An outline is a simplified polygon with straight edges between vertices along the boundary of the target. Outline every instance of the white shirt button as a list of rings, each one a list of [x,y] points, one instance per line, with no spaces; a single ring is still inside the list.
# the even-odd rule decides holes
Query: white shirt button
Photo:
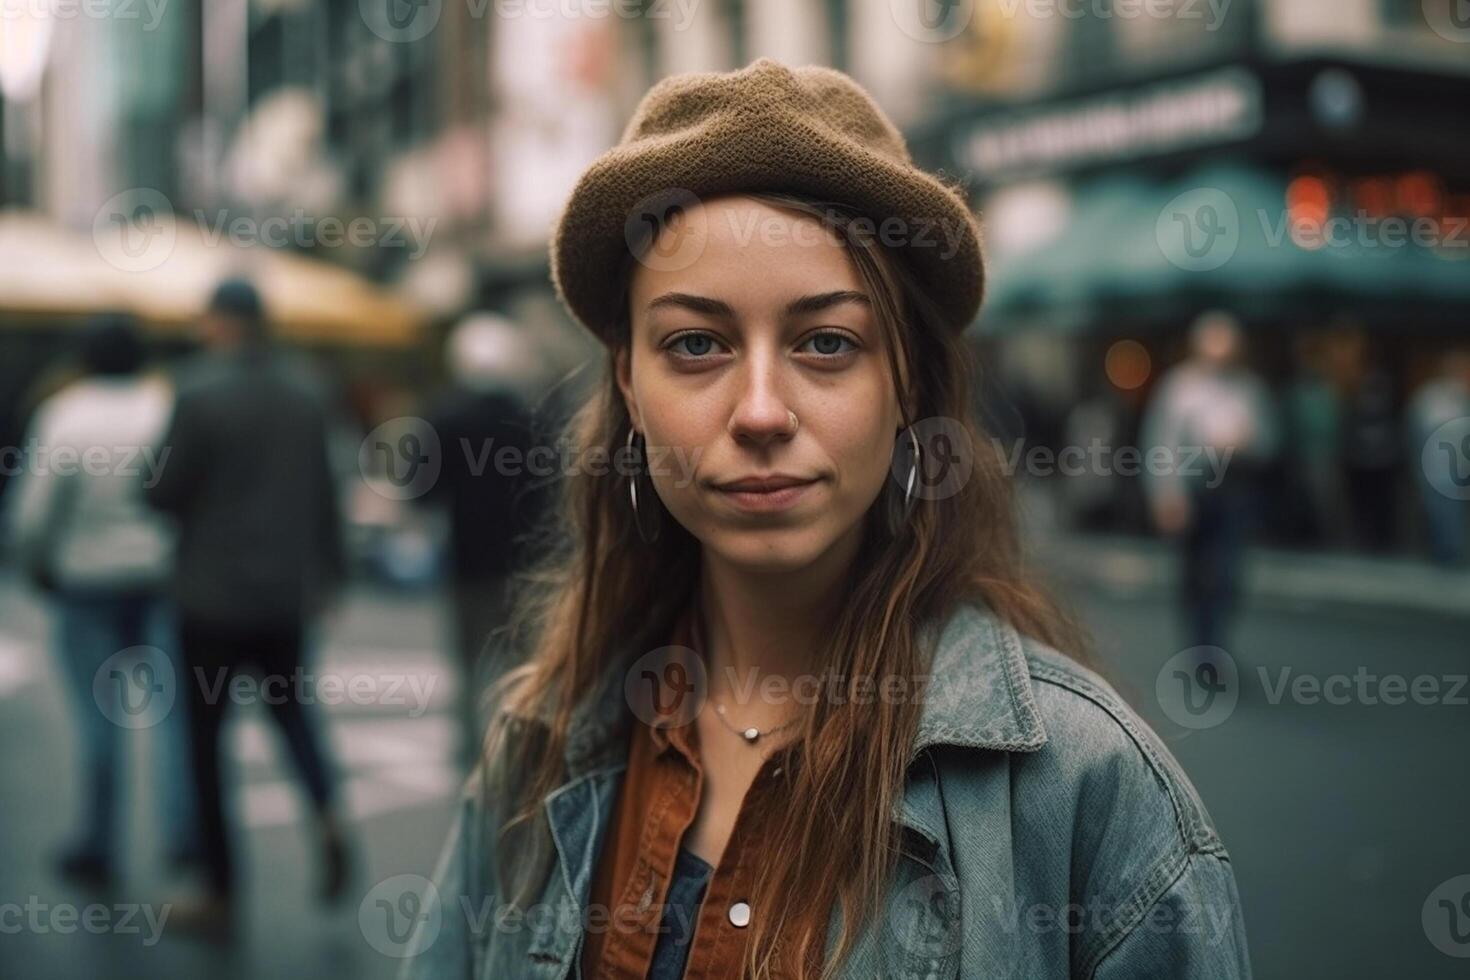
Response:
[[[751,916],[751,910],[749,904],[743,901],[738,902],[731,906],[728,912],[728,917],[731,924],[738,928],[744,928],[749,924]]]

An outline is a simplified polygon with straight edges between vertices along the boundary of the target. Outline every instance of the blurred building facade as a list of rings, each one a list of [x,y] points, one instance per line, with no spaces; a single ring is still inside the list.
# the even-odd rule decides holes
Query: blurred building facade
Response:
[[[758,56],[837,66],[862,81],[905,130],[920,161],[966,184],[985,222],[991,271],[988,301],[976,330],[1028,411],[1031,437],[1062,439],[1071,405],[1115,405],[1124,433],[1194,313],[1221,305],[1245,318],[1264,369],[1287,378],[1305,357],[1347,376],[1381,360],[1402,399],[1467,326],[1470,195],[1470,133],[1461,123],[1470,84],[1470,30],[1458,0],[306,0],[217,0],[146,7],[117,1],[108,16],[57,18],[14,32],[1,65],[4,199],[84,229],[120,190],[153,188],[181,215],[292,222],[291,248],[305,248],[389,285],[446,320],[469,308],[494,308],[532,326],[571,364],[592,350],[555,303],[547,277],[546,235],[579,172],[617,139],[634,104],[654,81],[673,72],[732,69]],[[1377,248],[1385,218],[1420,223],[1430,242]],[[327,245],[320,226],[361,218],[374,234]],[[1123,384],[1104,367],[1128,363]]]

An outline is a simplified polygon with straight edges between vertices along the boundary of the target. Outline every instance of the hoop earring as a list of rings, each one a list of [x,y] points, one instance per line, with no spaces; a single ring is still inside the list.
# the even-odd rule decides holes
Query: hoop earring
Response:
[[[656,525],[651,536],[645,532],[641,518],[638,495],[638,474],[636,470],[630,474],[629,483],[629,492],[635,527],[641,539],[646,543],[652,543],[658,539],[659,529]],[[635,436],[640,436],[631,426],[629,433],[624,447],[631,452]],[[642,445],[646,449],[646,439]]]
[[[914,509],[915,492],[921,461],[921,446],[911,426],[908,431],[912,461],[905,482],[905,488],[901,501],[892,496],[887,497],[889,502],[884,512],[889,533],[896,538],[900,535],[910,520]]]
[[[913,510],[913,493],[921,463],[921,446],[911,425],[908,430],[913,453],[913,461],[906,484],[904,499],[904,517],[906,521]]]

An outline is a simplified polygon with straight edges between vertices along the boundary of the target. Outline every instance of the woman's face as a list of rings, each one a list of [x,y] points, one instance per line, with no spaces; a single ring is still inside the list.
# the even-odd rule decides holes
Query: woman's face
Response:
[[[855,547],[862,517],[890,477],[893,444],[902,420],[882,334],[865,288],[843,245],[817,219],[734,195],[706,201],[687,212],[682,223],[666,228],[650,253],[663,259],[637,264],[630,283],[631,347],[617,357],[617,380],[635,428],[648,440],[655,490],[674,517],[717,557],[754,571],[802,569],[840,543]],[[736,493],[729,484],[775,476],[796,479],[801,485],[774,493]],[[669,451],[662,463],[655,457],[661,446]]]

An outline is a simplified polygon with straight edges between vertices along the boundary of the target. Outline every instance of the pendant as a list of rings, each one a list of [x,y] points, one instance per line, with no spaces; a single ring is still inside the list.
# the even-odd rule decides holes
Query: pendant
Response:
[[[758,738],[760,733],[755,727],[744,729],[743,736],[748,743],[754,743]]]

